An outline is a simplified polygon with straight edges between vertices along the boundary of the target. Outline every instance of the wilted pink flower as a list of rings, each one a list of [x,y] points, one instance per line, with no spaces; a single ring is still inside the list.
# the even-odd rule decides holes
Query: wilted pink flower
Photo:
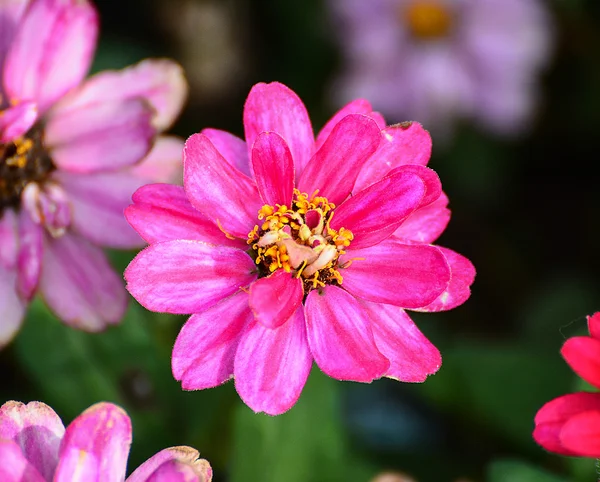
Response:
[[[148,309],[173,313],[193,313],[174,344],[172,371],[185,390],[214,387],[234,376],[237,392],[252,409],[279,415],[296,403],[314,360],[325,373],[337,379],[367,382],[385,376],[407,381],[421,381],[438,370],[441,360],[438,350],[420,333],[403,308],[424,311],[448,310],[466,301],[475,272],[469,260],[449,250],[429,245],[444,229],[450,216],[437,174],[424,166],[430,157],[431,139],[418,123],[408,123],[385,128],[383,119],[363,100],[354,101],[335,115],[315,139],[306,109],[298,96],[280,83],[258,84],[249,93],[244,112],[245,142],[226,132],[208,129],[189,138],[184,149],[184,188],[163,184],[144,186],[133,195],[134,205],[125,210],[128,220],[151,245],[135,258],[125,272],[129,292]]]
[[[48,304],[63,321],[77,328],[96,331],[121,320],[128,299],[119,277],[111,268],[100,247],[131,248],[141,245],[141,239],[126,223],[123,213],[133,191],[148,181],[169,181],[180,164],[182,142],[176,138],[155,136],[171,124],[181,108],[187,89],[180,67],[167,60],[147,60],[125,70],[102,72],[84,81],[95,48],[98,25],[96,9],[86,0],[7,0],[0,3],[0,346],[8,342],[20,326],[26,306],[38,289]]]
[[[344,58],[343,72],[335,86],[334,92],[340,102],[359,96],[369,99],[375,108],[394,119],[412,118],[437,131],[449,131],[455,117],[470,118],[500,133],[518,133],[526,127],[534,110],[538,92],[537,77],[550,56],[552,36],[551,25],[542,0],[369,0],[329,0]]]
[[[537,413],[535,419],[535,428],[533,435],[535,441],[547,450],[563,455],[600,458],[600,393],[578,392],[559,397],[545,404]],[[589,336],[572,337],[566,341],[561,350],[562,355],[573,370],[587,382],[600,389],[600,312],[588,318]]]
[[[127,460],[132,438],[132,430],[130,418],[120,407],[106,402],[93,405],[76,418],[66,429],[57,414],[47,405],[41,402],[24,403],[9,401],[0,408],[0,479],[4,482],[120,482],[125,480]],[[191,447],[181,446],[162,450],[142,464],[127,478],[127,482],[211,482],[212,470],[208,461],[198,458],[199,452]]]

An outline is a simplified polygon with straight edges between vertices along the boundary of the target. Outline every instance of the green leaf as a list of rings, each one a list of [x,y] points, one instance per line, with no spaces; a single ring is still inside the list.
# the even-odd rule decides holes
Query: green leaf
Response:
[[[510,460],[494,461],[488,468],[488,473],[487,482],[567,482],[567,479],[562,478],[545,471],[535,466],[522,461]]]

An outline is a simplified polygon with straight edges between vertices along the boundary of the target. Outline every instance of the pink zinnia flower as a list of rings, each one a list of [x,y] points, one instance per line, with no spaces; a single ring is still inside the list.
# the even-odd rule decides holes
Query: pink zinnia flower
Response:
[[[193,314],[180,333],[173,349],[172,366],[174,375],[187,390],[217,386],[234,376],[237,393],[254,410],[279,415],[296,403],[314,361],[326,374],[337,379],[367,382],[385,376],[407,381],[421,381],[438,370],[441,360],[438,350],[420,333],[403,308],[424,311],[448,310],[466,301],[475,272],[469,260],[449,250],[429,245],[444,229],[450,216],[437,174],[424,166],[430,157],[431,139],[418,123],[409,123],[388,127],[366,101],[356,100],[341,110],[324,127],[315,140],[307,111],[296,94],[280,83],[258,84],[249,93],[244,112],[245,142],[228,133],[209,128],[189,138],[184,149],[184,188],[162,184],[144,186],[133,195],[134,205],[126,210],[127,219],[151,245],[135,258],[125,272],[129,291],[142,305],[153,311]]]
[[[439,132],[450,131],[456,117],[469,118],[497,132],[510,134],[521,132],[527,128],[537,102],[539,73],[549,60],[553,34],[550,19],[543,0],[402,0],[329,0],[344,58],[343,69],[334,91],[341,103],[356,97],[365,97],[379,110],[394,119],[412,118]]]
[[[118,406],[105,402],[91,406],[75,419],[66,429],[57,414],[47,405],[41,402],[24,403],[9,401],[0,408],[0,479],[4,482],[120,482],[125,480],[127,459],[132,439],[131,421],[127,414]],[[211,482],[212,470],[208,461],[198,458],[199,452],[191,447],[179,446],[162,450],[142,464],[127,478],[127,482]]]
[[[600,458],[600,393],[578,392],[559,397],[545,404],[538,412],[535,418],[535,428],[533,435],[535,441],[547,450],[564,455]],[[567,340],[561,349],[561,353],[567,362],[576,373],[586,381],[596,387],[600,389],[600,311],[587,319],[590,336],[583,336],[573,337]]]
[[[171,124],[182,106],[187,89],[180,67],[167,60],[147,60],[125,70],[102,72],[84,81],[95,48],[98,25],[96,9],[86,0],[8,0],[0,3],[0,347],[8,342],[18,329],[28,303],[38,289],[52,310],[67,324],[89,331],[97,331],[122,319],[127,301],[126,292],[118,275],[114,272],[100,247],[133,249],[143,242],[124,220],[123,212],[135,190],[149,181],[171,181],[180,164],[182,141],[175,138],[155,136]]]

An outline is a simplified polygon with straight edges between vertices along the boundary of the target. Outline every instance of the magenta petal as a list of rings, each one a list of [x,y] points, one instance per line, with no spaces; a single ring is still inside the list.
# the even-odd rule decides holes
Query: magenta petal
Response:
[[[566,449],[576,453],[581,456],[592,457],[596,458],[600,457],[600,410],[594,410],[580,413],[567,420],[560,433],[560,439],[561,443]]]
[[[104,481],[120,481],[124,479],[126,471],[126,465],[132,438],[131,421],[125,412],[120,408],[110,403],[103,402],[89,407],[67,427],[60,449],[60,460],[56,471],[55,480],[66,481],[76,480],[81,482],[93,480]],[[82,469],[90,472],[89,478],[82,477]],[[97,478],[92,478],[92,473]]]
[[[12,106],[0,111],[0,143],[8,143],[26,133],[33,125],[37,119],[37,105],[33,102],[22,102],[14,106]]]
[[[45,142],[57,167],[62,170],[78,173],[87,173],[109,171],[133,165],[143,159],[150,150],[156,132],[151,123],[153,112],[149,104],[140,99],[131,99],[123,101],[114,101],[88,106],[73,110],[54,109],[48,119],[45,134]]]
[[[182,160],[184,141],[176,136],[160,136],[156,140],[151,150],[143,160],[139,163],[130,168],[129,172],[135,176],[147,182],[182,184],[183,176],[183,162]]]
[[[252,166],[259,193],[265,204],[274,205],[278,204],[290,207],[292,199],[294,184],[294,162],[290,151],[284,139],[275,132],[263,132],[257,137],[252,149]]]
[[[272,131],[280,135],[286,142],[291,152],[297,173],[301,173],[313,154],[314,144],[314,137],[309,117],[306,109],[300,98],[291,90],[283,84],[273,82],[268,84],[259,83],[252,87],[245,104],[243,117],[245,132],[245,136],[249,153],[257,137],[263,132]]]
[[[592,385],[600,388],[600,340],[586,336],[570,337],[564,344],[561,350],[562,355],[571,367],[579,376]]]
[[[194,390],[214,387],[223,383],[230,379],[233,374],[235,353],[242,331],[252,319],[252,314],[248,306],[248,293],[241,291],[219,302],[210,308],[190,317],[181,330],[174,345],[172,357],[172,369],[174,378],[182,382],[182,387],[187,390]]]
[[[0,221],[0,268],[3,267],[11,270],[16,266],[18,253],[18,214],[12,209],[5,209]]]
[[[587,317],[588,329],[591,337],[596,339],[600,339],[600,312],[597,312],[592,315]]]
[[[269,276],[256,281],[250,286],[249,299],[249,304],[257,321],[270,328],[276,328],[285,323],[293,314],[301,304],[304,295],[302,281],[283,270],[278,270]]]
[[[135,192],[133,196],[134,204],[129,206],[125,211],[126,219],[141,236],[150,244],[180,239],[196,240],[211,244],[235,247],[242,249],[247,247],[246,241],[238,239],[230,239],[220,230],[216,224],[194,208],[188,200],[183,187],[167,184],[150,184],[142,187]]]
[[[242,337],[236,353],[234,369],[236,390],[244,402],[255,412],[264,412],[270,415],[278,415],[290,409],[297,401],[308,377],[311,368],[312,358],[306,338],[306,330],[302,310],[300,307],[287,323],[275,329],[268,328],[257,322],[252,324]]]
[[[11,401],[5,403],[0,409],[0,439],[13,440],[20,448],[22,453],[26,458],[46,480],[51,480],[58,462],[59,448],[65,429],[58,415],[47,405],[41,402],[32,402],[25,404],[19,402]]]
[[[39,282],[43,251],[42,237],[43,233],[42,227],[34,222],[27,211],[24,208],[19,215],[18,234],[19,232],[19,248],[17,260],[17,285],[19,293],[24,300],[31,300],[37,288]]]
[[[471,293],[470,288],[474,280],[476,273],[474,266],[467,258],[447,248],[438,247],[444,255],[450,267],[451,273],[451,279],[446,289],[438,298],[428,305],[418,309],[418,311],[431,312],[444,311],[449,310],[461,305],[469,298]]]
[[[16,286],[17,277],[15,271],[9,271],[0,264],[0,348],[10,342],[20,327],[24,316],[27,304],[18,294]]]
[[[425,166],[428,162],[431,155],[432,143],[429,133],[417,122],[407,122],[389,127],[383,130],[382,142],[377,150],[365,164],[358,177],[355,187],[360,190],[376,182],[398,166],[413,164]]]
[[[40,281],[40,290],[46,302],[61,320],[70,325],[88,331],[100,331],[110,324],[117,324],[123,316],[127,305],[127,295],[120,276],[114,271],[102,250],[74,234],[68,233],[59,238],[45,238],[43,266]]]
[[[197,480],[200,482],[209,482],[212,476],[212,470],[209,463],[203,459],[199,459],[199,453],[195,448],[184,446],[165,448],[153,456],[141,465],[127,478],[127,482],[146,482],[150,476],[155,476],[157,470],[161,468],[164,464],[169,464],[172,462],[176,462],[192,469],[197,478],[192,480]],[[166,482],[173,480],[167,478]]]
[[[218,151],[229,163],[247,176],[252,177],[253,173],[251,168],[248,149],[245,141],[234,135],[228,132],[216,129],[207,128],[202,130],[201,133],[208,137]]]
[[[0,479],[4,482],[47,482],[49,479],[42,477],[32,464],[29,463],[22,453],[20,447],[12,441],[0,439]]]
[[[298,186],[301,191],[311,194],[318,189],[319,195],[325,197],[334,204],[340,204],[351,193],[358,175],[367,159],[375,152],[381,140],[380,130],[375,121],[367,116],[356,114],[352,114],[345,117],[335,125],[331,133],[320,149],[314,155],[300,176]]]
[[[170,460],[165,462],[154,471],[146,480],[146,482],[202,482],[202,480],[191,466],[175,460]]]
[[[5,57],[16,33],[22,16],[30,0],[12,0],[10,1],[3,1],[1,5],[2,13],[0,16],[0,79],[2,79],[2,73]]]
[[[431,303],[445,291],[450,281],[451,271],[445,257],[439,248],[428,245],[407,245],[394,238],[389,238],[380,244],[359,250],[348,250],[346,255],[341,258],[341,265],[353,259],[354,260],[348,268],[341,271],[343,278],[343,287],[352,294],[373,302],[391,304],[404,308],[412,309],[425,307]]]
[[[72,91],[57,104],[56,108],[62,111],[63,115],[67,112],[91,108],[96,104],[119,102],[132,99],[142,99],[151,105],[154,112],[152,124],[159,131],[167,129],[178,115],[187,96],[187,85],[182,68],[173,61],[166,59],[147,59],[137,64],[118,71],[104,71],[94,75],[76,89]]]
[[[417,165],[404,165],[391,170],[385,177],[402,172],[410,172],[419,176],[425,185],[426,189],[426,193],[422,200],[422,203],[420,207],[426,206],[436,201],[442,195],[442,188],[440,179],[436,172],[429,168]]]
[[[352,295],[340,288],[330,285],[320,291],[314,290],[308,295],[305,306],[305,312],[309,346],[316,362],[323,372],[336,379],[363,382],[370,382],[385,375],[390,367],[390,362],[377,348],[371,327],[372,321],[368,312]]]
[[[426,191],[425,186],[420,176],[410,172],[400,172],[387,177],[343,202],[336,210],[331,223],[332,228],[338,230],[342,227],[351,231],[355,235],[351,245],[353,249],[369,247],[380,242],[393,234],[398,227],[421,203]]]
[[[95,244],[101,246],[122,249],[129,249],[140,247],[144,244],[142,239],[128,224],[124,215],[124,211],[131,201],[131,196],[145,181],[122,172],[86,174],[64,172],[57,172],[54,176],[68,193],[71,207],[71,227],[77,232]]]
[[[442,361],[440,352],[421,332],[404,310],[392,305],[362,301],[363,305],[369,313],[372,324],[372,329],[376,345],[381,353],[390,360],[390,367],[385,376],[405,382],[423,382],[430,375],[435,373],[439,370]]]
[[[426,244],[433,243],[442,233],[445,229],[450,219],[451,214],[447,206],[449,201],[447,196],[442,192],[439,198],[434,202],[424,207],[418,209],[406,219],[394,233],[395,237]]]
[[[254,261],[243,251],[232,248],[211,245],[196,241],[184,240],[173,240],[149,246],[136,256],[126,269],[125,274],[128,290],[143,306],[152,311],[175,313],[177,314],[198,313],[246,286],[256,279],[256,267]]]
[[[23,16],[16,35],[5,60],[4,71],[4,86],[9,99],[32,100],[37,102],[41,113],[59,98],[82,81],[90,66],[95,47],[98,28],[97,10],[86,0],[37,0],[29,3],[29,7]]]
[[[257,188],[253,181],[226,161],[207,137],[202,134],[195,134],[186,141],[184,152],[184,184],[187,196],[194,207],[206,215],[215,220],[231,235],[244,239],[256,223],[258,210],[262,207]]]

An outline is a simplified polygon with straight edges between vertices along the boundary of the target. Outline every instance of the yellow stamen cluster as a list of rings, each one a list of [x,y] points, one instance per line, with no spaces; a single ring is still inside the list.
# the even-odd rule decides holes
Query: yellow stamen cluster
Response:
[[[402,7],[401,15],[406,23],[412,35],[417,38],[424,39],[432,39],[444,37],[448,35],[452,26],[453,20],[448,7],[444,4],[443,0],[413,0],[408,7]]]
[[[339,271],[338,259],[353,240],[353,233],[344,227],[337,230],[331,228],[330,223],[334,213],[335,205],[315,192],[311,197],[295,188],[293,200],[290,207],[283,205],[265,205],[258,211],[258,218],[263,224],[256,225],[248,235],[248,244],[252,246],[252,251],[256,263],[263,272],[264,276],[281,269],[303,279],[305,292],[333,283],[342,285],[343,279]]]

